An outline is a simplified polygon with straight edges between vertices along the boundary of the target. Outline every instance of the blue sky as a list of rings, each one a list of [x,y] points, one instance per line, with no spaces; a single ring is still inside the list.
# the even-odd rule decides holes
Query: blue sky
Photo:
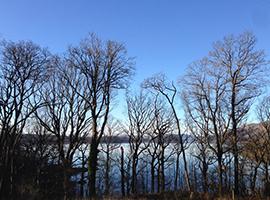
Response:
[[[11,40],[31,40],[45,47],[56,53],[63,53],[68,45],[77,43],[90,32],[94,32],[103,39],[112,39],[125,43],[130,56],[136,57],[136,74],[134,78],[134,85],[138,85],[143,79],[157,72],[165,72],[170,79],[175,79],[183,74],[184,70],[190,62],[202,58],[210,50],[213,42],[228,34],[237,34],[247,30],[253,32],[258,37],[258,47],[266,50],[266,54],[270,55],[270,0],[164,0],[42,0],[0,0],[0,38]]]

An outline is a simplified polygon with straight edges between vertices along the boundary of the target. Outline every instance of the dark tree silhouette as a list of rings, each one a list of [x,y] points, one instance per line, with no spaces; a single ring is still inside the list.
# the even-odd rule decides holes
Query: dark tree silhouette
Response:
[[[184,166],[185,174],[185,179],[188,191],[191,191],[190,179],[189,178],[188,166],[186,157],[184,141],[180,126],[180,121],[176,110],[175,103],[175,98],[177,94],[177,89],[173,82],[169,83],[164,74],[159,74],[159,75],[151,77],[145,80],[143,84],[143,87],[148,88],[158,93],[163,96],[169,105],[172,111],[177,128],[179,139],[180,146],[182,155],[183,155]]]
[[[256,38],[252,33],[246,32],[237,36],[230,36],[226,37],[221,41],[216,42],[213,47],[213,49],[209,54],[209,60],[214,68],[218,71],[223,71],[227,73],[223,75],[227,82],[228,101],[230,112],[231,122],[231,126],[230,126],[233,138],[232,143],[234,159],[234,191],[237,196],[239,193],[239,167],[238,130],[241,124],[247,115],[256,97],[258,97],[261,93],[261,89],[264,83],[263,78],[264,77],[267,63],[265,55],[262,50],[256,50]]]
[[[53,74],[41,92],[42,97],[44,104],[44,106],[38,110],[35,115],[41,125],[50,133],[54,136],[57,147],[59,163],[62,167],[63,173],[63,185],[64,199],[67,199],[71,190],[69,186],[70,177],[73,166],[74,156],[79,147],[82,145],[89,130],[88,126],[91,121],[91,117],[89,114],[90,110],[88,102],[77,93],[79,92],[86,93],[86,89],[83,83],[84,83],[80,78],[80,74],[78,69],[66,66],[66,62],[56,59],[54,63],[55,65],[55,69]]]
[[[1,44],[0,63],[0,164],[0,196],[7,195],[11,198],[16,194],[15,188],[14,178],[16,171],[14,164],[15,160],[14,159],[22,134],[29,118],[36,110],[40,106],[40,102],[39,98],[34,98],[35,95],[41,84],[45,79],[47,70],[49,66],[49,59],[50,55],[48,51],[30,42],[20,42],[16,43],[10,42],[4,42]]]
[[[91,141],[89,157],[89,189],[90,195],[94,197],[96,194],[96,177],[98,162],[99,145],[107,124],[111,102],[116,90],[126,88],[130,77],[133,71],[133,60],[127,56],[126,48],[120,43],[113,41],[102,41],[93,34],[91,34],[76,47],[71,47],[69,50],[69,54],[67,58],[69,65],[78,69],[81,74],[81,81],[85,81],[86,92],[82,93],[76,92],[88,103],[92,120],[91,125]]]

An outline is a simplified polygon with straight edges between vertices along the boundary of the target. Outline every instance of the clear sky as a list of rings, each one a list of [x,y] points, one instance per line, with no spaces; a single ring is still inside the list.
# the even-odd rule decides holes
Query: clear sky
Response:
[[[0,0],[0,37],[10,40],[31,40],[57,53],[63,53],[69,44],[76,44],[90,32],[94,32],[103,39],[112,39],[125,43],[130,56],[136,57],[136,75],[134,79],[134,85],[138,84],[145,78],[157,72],[165,72],[170,79],[175,79],[181,75],[189,63],[202,57],[210,50],[213,42],[228,34],[237,34],[244,31],[251,31],[258,37],[258,47],[265,49],[267,54],[270,55],[270,0],[98,0],[94,1],[90,0]]]

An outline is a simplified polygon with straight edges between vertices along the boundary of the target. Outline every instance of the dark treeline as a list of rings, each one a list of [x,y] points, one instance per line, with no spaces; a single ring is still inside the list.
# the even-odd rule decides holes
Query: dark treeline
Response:
[[[153,198],[205,198],[231,196],[244,198],[250,196],[260,198],[269,196],[270,187],[269,178],[270,150],[270,94],[265,93],[268,83],[268,63],[264,50],[256,50],[256,39],[253,34],[246,32],[237,36],[228,36],[214,44],[207,56],[191,64],[184,75],[175,83],[163,74],[157,74],[144,80],[138,93],[131,91],[129,84],[134,72],[134,59],[128,55],[124,45],[114,41],[102,41],[92,33],[76,46],[72,46],[62,55],[54,55],[46,49],[27,41],[14,42],[6,41],[1,42],[0,61],[0,199],[58,199],[97,198],[109,196],[133,197],[138,196]],[[122,121],[116,120],[109,114],[115,106],[114,100],[119,90],[126,90],[126,114]],[[250,116],[259,123],[252,124],[247,121]]]

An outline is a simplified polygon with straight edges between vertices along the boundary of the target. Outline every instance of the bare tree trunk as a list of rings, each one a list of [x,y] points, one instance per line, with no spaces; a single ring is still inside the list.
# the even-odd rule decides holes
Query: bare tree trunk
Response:
[[[69,180],[67,172],[66,166],[64,166],[63,173],[63,179],[64,177],[63,184],[63,190],[64,194],[63,199],[66,200],[67,200],[69,195],[68,196],[69,192],[69,190],[68,183],[69,185]]]
[[[218,158],[218,166],[219,180],[218,189],[219,193],[219,197],[223,196],[222,195],[223,185],[223,176],[222,161],[222,156],[219,155]]]
[[[174,186],[174,190],[177,190],[178,188],[178,184],[179,170],[179,163],[180,153],[177,153],[176,164],[175,175]]]
[[[235,95],[235,87],[233,87],[232,92],[232,97],[231,101],[232,109],[231,115],[232,113],[232,124],[233,142],[233,147],[234,165],[234,193],[237,197],[239,194],[239,169],[238,152],[238,148],[237,143],[238,139],[237,134],[237,122],[235,114]]]
[[[10,165],[10,176],[9,174],[10,178],[10,184],[9,182],[10,186],[10,196],[12,200],[14,197],[14,181],[13,183],[14,177],[14,156],[13,158],[14,154],[13,156],[11,152]]]
[[[98,148],[95,140],[92,140],[91,146],[90,146],[89,163],[89,194],[91,198],[94,198],[96,195],[96,175],[98,163],[97,159],[98,155]]]
[[[105,193],[104,191],[105,195],[109,195],[110,187],[109,172],[110,170],[109,161],[110,163],[109,159],[110,161],[109,155],[110,157],[109,152],[109,151],[107,148],[106,155],[105,172]],[[108,146],[107,147],[108,149]]]
[[[233,142],[232,147],[233,151],[234,163],[234,195],[237,197],[239,194],[239,169],[238,152],[238,148],[237,144],[238,142],[237,131],[237,127],[236,110],[235,106],[236,102],[236,89],[235,82],[235,78],[231,80],[232,84],[232,88],[231,101],[231,110],[232,128],[232,134]]]
[[[163,153],[162,151],[161,162],[161,191],[164,192],[165,190],[165,165],[164,167],[165,163],[164,165],[164,158],[165,160],[164,156],[164,152],[162,149]]]
[[[207,165],[204,161],[203,164],[202,170],[203,182],[203,189],[204,193],[208,193],[208,173],[207,175],[208,167]]]
[[[86,155],[85,154],[87,147],[84,149],[86,150],[82,149],[80,150],[82,154],[82,169],[80,181],[80,197],[83,198],[84,196],[84,187],[86,182],[85,181],[85,173],[84,168],[85,170],[85,166],[87,163]]]
[[[127,164],[127,169],[126,184],[126,193],[128,197],[130,194],[130,161],[131,163],[130,159]]]
[[[254,193],[255,192],[256,184],[257,175],[257,171],[259,166],[255,166],[254,168],[254,172],[252,178],[251,185],[251,189]]]
[[[124,162],[124,149],[125,148],[121,147],[121,171],[120,169],[121,173],[121,187],[122,197],[125,197],[125,177]]]
[[[179,141],[182,154],[183,158],[184,166],[185,176],[185,180],[187,187],[188,191],[191,191],[190,179],[189,177],[188,166],[186,158],[185,150],[184,146],[183,137],[181,133],[180,125],[180,121],[179,120],[175,109],[172,102],[170,104],[176,121],[178,133]]]
[[[194,180],[193,183],[194,181],[193,186],[194,191],[197,191],[197,170],[196,172],[195,164],[193,164],[193,179]]]
[[[83,199],[84,195],[84,183],[85,185],[84,178],[85,178],[84,173],[85,175],[84,171],[81,172],[80,187],[80,197],[82,197]],[[82,170],[84,170],[84,163],[82,166]]]
[[[136,194],[137,192],[137,163],[136,158],[137,160],[137,155],[133,155],[132,166],[132,171],[131,186],[131,190],[132,194]]]
[[[4,194],[8,192],[6,191],[5,191],[9,184],[10,169],[7,169],[10,167],[9,164],[10,161],[8,160],[10,159],[9,152],[9,147],[8,145],[5,149],[4,147],[3,158],[3,164],[0,174],[1,172],[1,185],[0,196],[4,197],[8,194]],[[9,193],[8,195],[10,195]]]
[[[157,192],[160,193],[161,185],[161,166],[162,165],[158,164],[157,177]]]
[[[155,168],[154,163],[155,159],[153,158],[152,158],[150,166],[151,170],[151,193],[154,193],[155,191]]]

